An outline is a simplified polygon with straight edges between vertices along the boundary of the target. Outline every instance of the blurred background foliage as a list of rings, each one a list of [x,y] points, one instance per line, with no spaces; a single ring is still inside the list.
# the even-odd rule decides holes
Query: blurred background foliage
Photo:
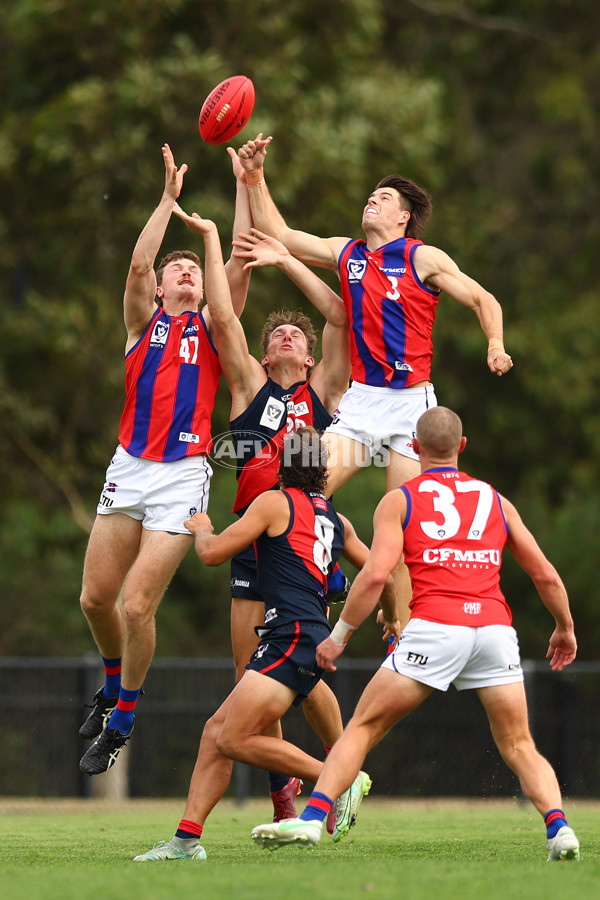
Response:
[[[504,309],[506,345],[516,365],[507,378],[492,378],[485,363],[486,344],[474,315],[442,296],[435,332],[434,380],[439,401],[461,414],[469,440],[462,466],[512,499],[561,573],[571,594],[582,659],[597,658],[600,623],[595,571],[600,515],[598,506],[600,442],[598,351],[599,328],[600,164],[597,145],[600,98],[600,6],[590,0],[328,0],[256,0],[251,4],[237,0],[16,0],[3,12],[0,61],[3,112],[0,127],[0,331],[0,445],[4,474],[0,487],[2,618],[0,650],[3,654],[79,654],[94,649],[78,605],[82,560],[105,469],[114,448],[123,399],[124,342],[121,299],[132,246],[163,190],[162,142],[171,143],[177,163],[189,163],[181,205],[217,221],[227,255],[235,190],[226,148],[204,145],[196,125],[203,98],[221,79],[240,72],[253,78],[257,95],[254,115],[234,146],[261,132],[274,135],[267,162],[270,187],[290,225],[320,234],[358,236],[364,198],[383,175],[399,171],[433,193],[434,213],[425,236],[498,297]],[[191,552],[181,566],[159,611],[158,650],[161,655],[227,655],[229,651],[229,568],[206,569]],[[543,658],[552,624],[528,578],[507,558],[502,583],[514,610],[524,656]],[[254,352],[266,313],[279,306],[310,308],[300,293],[277,272],[255,271],[243,323]],[[363,539],[371,540],[373,511],[383,490],[382,472],[374,467],[360,474],[337,495],[338,508],[354,521]],[[218,530],[228,524],[235,487],[232,470],[215,467],[210,511]],[[379,631],[371,622],[352,640],[350,654],[379,654]],[[162,249],[194,245],[189,231],[174,218]],[[212,427],[215,436],[228,430],[228,394],[221,388]]]

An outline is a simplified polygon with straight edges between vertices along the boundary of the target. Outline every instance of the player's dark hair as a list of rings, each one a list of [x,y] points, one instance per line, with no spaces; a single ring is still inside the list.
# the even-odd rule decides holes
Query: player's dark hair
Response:
[[[428,193],[413,182],[399,175],[390,175],[382,179],[377,185],[376,189],[389,187],[395,189],[401,195],[401,208],[410,211],[410,217],[406,227],[406,236],[410,238],[420,238],[432,210],[432,199]]]
[[[290,325],[299,328],[304,334],[306,338],[308,355],[313,357],[317,339],[315,330],[310,318],[303,313],[300,309],[292,310],[281,309],[270,313],[263,327],[261,338],[261,347],[264,356],[267,352],[267,349],[273,332],[279,327],[283,325]]]
[[[180,251],[173,251],[166,255],[160,260],[156,273],[156,278],[157,286],[161,286],[164,269],[170,263],[179,259],[188,259],[195,263],[202,270],[202,266],[200,258],[192,251],[182,250]],[[162,298],[157,296],[156,301],[158,305],[162,306]]]
[[[327,447],[319,432],[311,426],[302,426],[294,433],[290,434],[284,441],[278,475],[280,484],[284,489],[292,487],[315,492],[323,492],[327,479]]]

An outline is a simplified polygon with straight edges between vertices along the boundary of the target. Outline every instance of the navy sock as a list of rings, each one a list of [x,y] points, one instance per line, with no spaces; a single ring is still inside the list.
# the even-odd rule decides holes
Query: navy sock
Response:
[[[277,792],[286,786],[289,780],[289,776],[276,773],[268,772],[269,782],[269,789],[271,793]]]
[[[119,697],[117,705],[110,718],[107,724],[108,729],[116,729],[122,734],[128,734],[131,730],[134,720],[134,712],[136,704],[141,688],[136,690],[127,690],[121,687],[119,691]]]
[[[333,801],[326,795],[322,793],[314,791],[311,795],[309,802],[304,811],[300,814],[299,818],[305,821],[312,821],[316,820],[323,822],[333,805]]]
[[[110,659],[102,657],[105,673],[105,684],[103,690],[103,694],[106,699],[111,698],[118,697],[121,681],[121,658]]]
[[[544,815],[544,819],[547,829],[547,838],[553,838],[561,827],[568,825],[565,815],[562,809],[553,809]]]

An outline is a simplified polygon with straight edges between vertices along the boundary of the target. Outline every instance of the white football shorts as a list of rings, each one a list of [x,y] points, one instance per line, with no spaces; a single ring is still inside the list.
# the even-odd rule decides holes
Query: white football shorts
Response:
[[[474,689],[524,681],[516,630],[510,625],[492,625],[476,627],[443,624],[416,618],[409,621],[395,649],[383,662],[382,667],[390,669],[438,690],[446,691],[452,683],[457,690]]]
[[[334,415],[333,422],[325,431],[349,437],[367,447],[371,458],[389,448],[408,458],[418,460],[412,445],[413,439],[416,435],[416,423],[421,414],[429,408],[437,406],[437,401],[432,383],[416,388],[398,389],[372,386],[353,382],[349,389],[345,392]]]
[[[210,482],[213,472],[206,456],[197,455],[170,462],[159,462],[135,457],[129,454],[119,445],[107,470],[106,479],[97,508],[98,515],[122,513],[140,521],[147,530],[186,534],[191,534],[183,525],[184,520],[197,512],[207,512]]]

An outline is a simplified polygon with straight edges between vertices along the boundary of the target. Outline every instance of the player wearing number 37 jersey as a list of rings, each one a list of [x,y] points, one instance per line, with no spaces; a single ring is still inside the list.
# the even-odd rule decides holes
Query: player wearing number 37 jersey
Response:
[[[434,467],[399,488],[406,496],[407,510],[404,521],[405,561],[410,571],[413,590],[410,617],[456,625],[479,626],[496,624],[511,625],[512,614],[500,589],[499,576],[503,548],[507,540],[507,526],[499,496],[491,486],[451,467]]]
[[[499,587],[502,550],[505,545],[532,579],[555,624],[546,655],[553,670],[562,671],[576,656],[576,639],[566,591],[556,570],[542,552],[513,505],[498,495],[490,485],[458,471],[458,456],[466,444],[459,417],[445,407],[436,407],[419,416],[415,443],[422,473],[382,499],[374,515],[374,535],[369,558],[354,582],[342,614],[330,636],[317,649],[317,663],[327,670],[332,670],[349,637],[373,609],[382,584],[404,551],[413,586],[410,621],[401,634],[396,609],[387,605],[381,596],[381,614],[390,634],[401,635],[397,645],[368,684],[345,731],[332,750],[306,809],[299,818],[255,827],[253,840],[271,849],[289,843],[316,843],[320,837],[322,820],[336,797],[354,781],[368,751],[400,720],[422,703],[435,690],[476,689],[489,719],[493,737],[504,760],[519,777],[522,790],[546,820],[548,860],[578,860],[580,844],[565,818],[558,781],[551,765],[538,753],[529,730],[518,644],[509,609]]]

